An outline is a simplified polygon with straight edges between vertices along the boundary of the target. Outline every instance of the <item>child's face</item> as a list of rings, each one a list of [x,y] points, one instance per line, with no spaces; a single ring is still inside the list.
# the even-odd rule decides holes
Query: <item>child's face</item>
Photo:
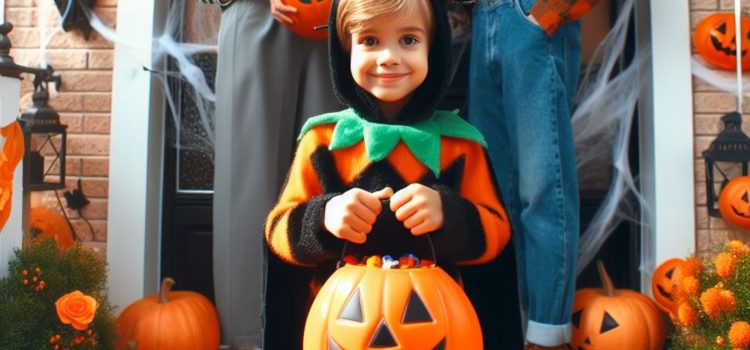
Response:
[[[427,76],[430,31],[423,16],[408,16],[400,15],[380,21],[363,31],[351,34],[351,73],[356,83],[375,97],[380,107],[387,116],[394,116],[406,104],[412,92],[420,86]]]

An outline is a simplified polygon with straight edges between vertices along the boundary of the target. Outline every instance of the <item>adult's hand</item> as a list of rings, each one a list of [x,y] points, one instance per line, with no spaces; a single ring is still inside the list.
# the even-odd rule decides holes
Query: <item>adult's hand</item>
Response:
[[[280,0],[269,0],[270,5],[271,9],[271,13],[274,18],[281,23],[287,23],[291,24],[293,21],[287,14],[298,12],[296,8],[285,4]]]

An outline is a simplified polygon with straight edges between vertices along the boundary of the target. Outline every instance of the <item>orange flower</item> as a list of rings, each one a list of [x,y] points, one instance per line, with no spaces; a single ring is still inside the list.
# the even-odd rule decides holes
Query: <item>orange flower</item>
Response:
[[[750,323],[742,321],[736,321],[738,322],[733,322],[730,328],[728,336],[730,342],[733,347],[740,348],[747,348],[750,344]]]
[[[745,254],[750,253],[750,248],[742,242],[738,240],[733,240],[729,242],[728,241],[727,246],[732,253],[739,254]]]
[[[696,257],[691,257],[686,259],[681,268],[683,277],[688,276],[696,276],[703,270],[703,265],[701,261]]]
[[[99,305],[95,299],[77,290],[60,297],[55,303],[56,309],[60,321],[64,324],[70,324],[74,329],[82,331],[86,330],[89,324],[93,321],[96,310]]]
[[[721,278],[725,279],[733,276],[736,270],[737,261],[737,257],[733,253],[721,252],[715,257],[714,262],[716,270],[716,274]]]
[[[677,319],[680,324],[684,326],[690,327],[694,326],[697,322],[697,313],[693,306],[688,302],[682,302],[677,308]]]
[[[706,314],[713,319],[719,316],[723,312],[732,312],[736,310],[737,306],[736,299],[733,292],[722,288],[724,286],[718,285],[703,292],[700,297],[700,302]]]
[[[700,280],[693,276],[687,276],[680,281],[680,292],[687,296],[697,296],[700,289]]]
[[[721,346],[725,344],[725,339],[721,336],[717,336],[716,339],[716,344]]]

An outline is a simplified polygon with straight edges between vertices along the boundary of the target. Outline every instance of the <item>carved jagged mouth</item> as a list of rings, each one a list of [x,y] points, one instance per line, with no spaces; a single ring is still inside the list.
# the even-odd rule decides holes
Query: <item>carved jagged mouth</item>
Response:
[[[736,215],[741,217],[750,219],[750,215],[748,215],[744,214],[739,211],[732,205],[732,207],[731,205],[732,210],[735,214]]]
[[[657,286],[658,291],[667,298],[671,300],[672,298],[672,297],[671,293],[666,291],[661,285]]]
[[[333,340],[333,339],[329,334],[328,340],[329,350],[346,350],[342,348]],[[432,350],[445,350],[446,348],[446,339],[444,336],[441,340]],[[377,347],[373,347],[373,349],[380,348],[376,346]]]

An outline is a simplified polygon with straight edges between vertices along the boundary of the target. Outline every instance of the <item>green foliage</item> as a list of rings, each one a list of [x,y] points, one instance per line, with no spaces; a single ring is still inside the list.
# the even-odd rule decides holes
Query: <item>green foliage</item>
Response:
[[[671,349],[690,350],[707,350],[738,349],[731,344],[729,332],[734,322],[750,322],[750,253],[745,245],[737,241],[730,242],[742,248],[731,248],[728,243],[715,255],[701,259],[702,270],[695,276],[700,282],[700,288],[697,295],[683,295],[678,287],[677,296],[681,303],[687,303],[693,307],[697,315],[694,326],[679,325],[679,317],[676,323],[676,331],[672,338],[673,342]],[[702,299],[706,302],[709,298],[705,297],[706,291],[715,288],[732,294],[736,307],[732,307],[733,311],[722,311],[712,317],[706,312]],[[724,278],[720,277],[717,273],[718,262],[717,257],[721,253],[730,254],[736,259],[730,275]],[[727,266],[732,265],[721,262]],[[731,303],[721,302],[727,304]]]
[[[114,343],[116,331],[113,306],[109,302],[105,293],[107,281],[107,268],[105,259],[97,253],[79,244],[65,251],[59,250],[54,240],[49,239],[15,252],[16,258],[9,263],[9,275],[0,281],[0,349],[26,349],[31,350],[54,349],[54,345],[59,345],[59,349],[111,349]],[[61,322],[57,314],[55,303],[60,297],[76,290],[96,299],[99,304],[94,319],[86,331],[79,331]],[[72,343],[77,337],[81,344]]]

